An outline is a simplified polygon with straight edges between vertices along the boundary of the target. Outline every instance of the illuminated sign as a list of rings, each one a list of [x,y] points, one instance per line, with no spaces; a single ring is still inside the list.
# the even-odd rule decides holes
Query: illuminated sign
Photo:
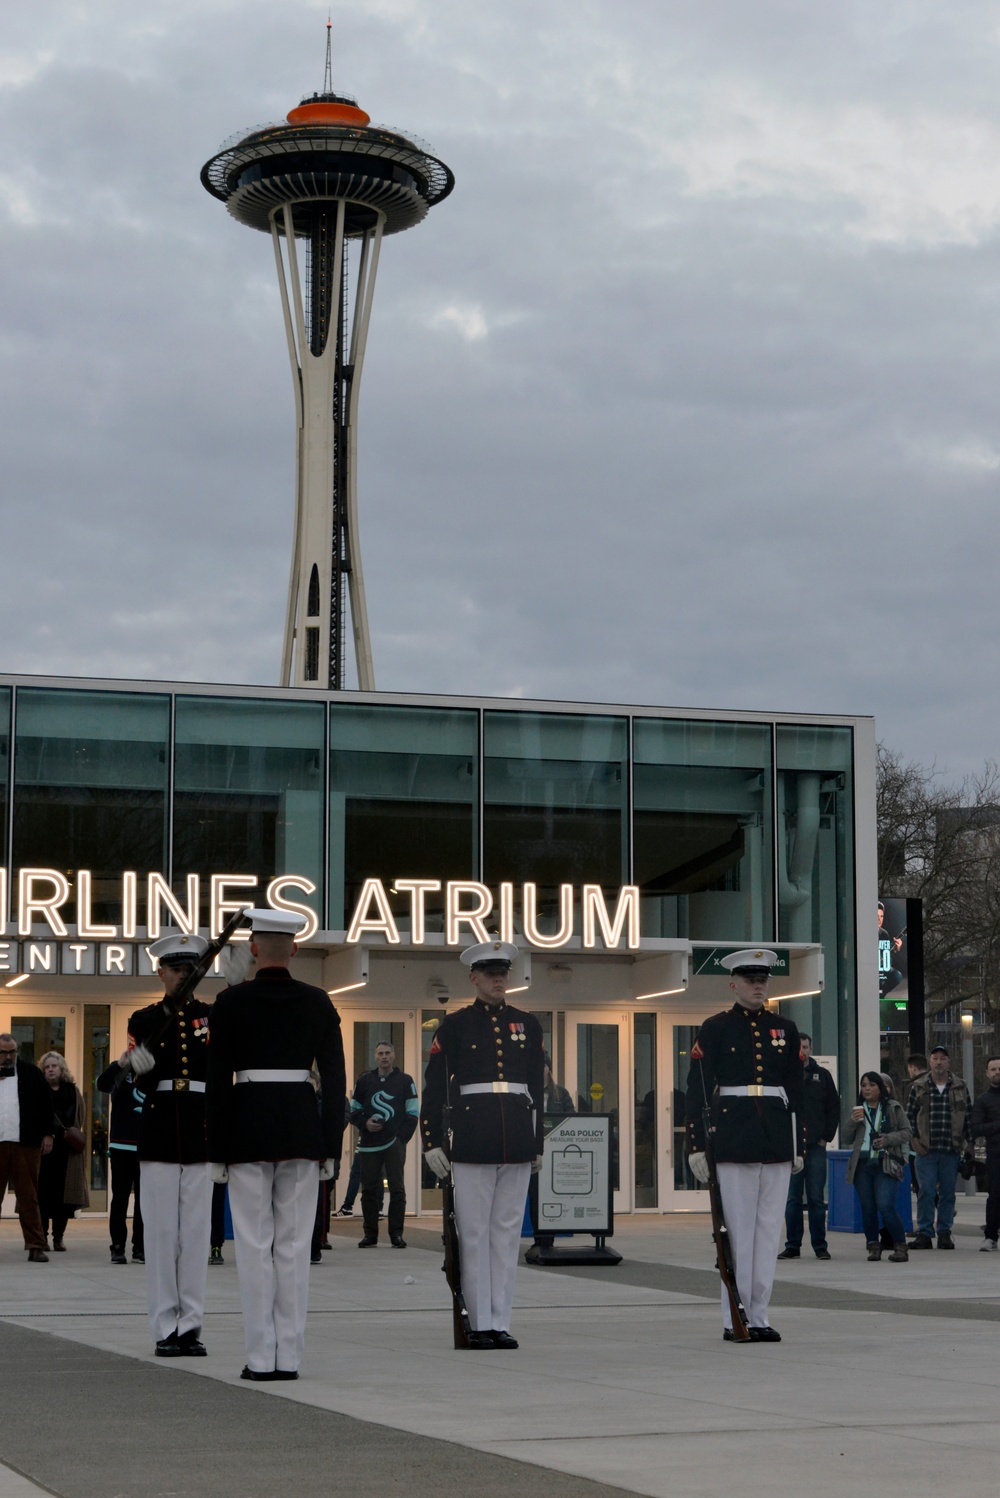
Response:
[[[75,935],[83,941],[110,941],[157,940],[165,926],[190,933],[198,931],[203,884],[197,873],[186,877],[184,900],[179,899],[161,872],[151,872],[145,876],[147,919],[146,931],[140,931],[137,922],[139,876],[132,870],[121,875],[122,926],[95,923],[92,914],[92,872],[86,869],[77,871],[75,891],[76,911]],[[265,904],[306,917],[307,923],[298,941],[309,941],[319,929],[319,919],[309,906],[289,897],[290,893],[315,894],[317,885],[305,876],[283,874],[274,878],[261,890],[257,875],[225,873],[210,875],[208,882],[209,931],[212,939],[219,935],[230,913],[255,902],[263,892]],[[44,925],[54,938],[66,939],[71,935],[62,911],[74,896],[73,885],[63,872],[49,868],[21,868],[12,891],[17,935],[22,938],[37,936],[37,927]],[[0,869],[0,912],[7,909],[8,879],[6,869]],[[233,940],[247,940],[249,932],[237,933]]]
[[[64,872],[51,868],[29,867],[20,869],[10,889],[6,870],[0,868],[0,911],[6,910],[9,892],[17,937],[57,941],[82,947],[91,942],[107,948],[113,960],[120,945],[157,939],[166,927],[192,933],[198,930],[206,887],[210,936],[217,937],[230,913],[256,901],[305,916],[307,923],[299,942],[310,941],[320,928],[316,912],[293,895],[315,895],[317,886],[305,876],[289,874],[275,877],[262,888],[256,875],[229,873],[185,876],[183,896],[178,894],[162,873],[126,871],[120,876],[121,925],[95,921],[92,871],[78,870],[74,884]],[[445,944],[451,946],[494,940],[515,941],[515,917],[518,913],[525,943],[539,952],[566,948],[574,939],[574,915],[578,908],[581,947],[637,950],[640,945],[639,887],[623,885],[610,905],[600,884],[558,885],[556,929],[544,930],[536,883],[500,883],[497,901],[489,887],[477,881],[399,878],[388,888],[380,878],[364,880],[345,937],[349,945],[379,937],[392,947],[404,941],[389,894],[405,898],[409,906],[408,945],[419,946],[426,942],[426,901],[429,894],[444,894]],[[144,882],[147,923],[143,930],[138,925],[140,877]],[[76,920],[72,930],[64,910],[75,902]],[[233,939],[247,940],[246,930]]]
[[[409,896],[410,912],[409,943],[422,946],[425,939],[425,898],[428,893],[445,893],[445,941],[448,946],[491,941],[497,932],[487,929],[486,921],[492,919],[503,942],[515,942],[515,904],[513,883],[501,883],[496,909],[492,891],[479,881],[441,881],[422,879],[397,879],[390,889]],[[596,947],[598,930],[605,949],[616,950],[624,934],[629,951],[640,946],[639,887],[625,885],[619,890],[612,916],[601,885],[583,885],[580,892],[582,944],[586,950]],[[384,882],[374,877],[364,880],[345,939],[350,945],[380,935],[388,945],[400,945],[402,938]],[[537,884],[528,882],[521,886],[520,911],[524,938],[530,947],[547,952],[567,946],[573,938],[575,893],[573,884],[559,885],[559,920],[555,932],[543,932],[539,926]]]

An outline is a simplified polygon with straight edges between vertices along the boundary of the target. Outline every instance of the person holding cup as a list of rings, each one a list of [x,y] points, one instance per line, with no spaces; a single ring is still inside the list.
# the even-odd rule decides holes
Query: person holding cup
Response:
[[[868,1071],[861,1076],[858,1101],[843,1129],[843,1147],[852,1149],[846,1175],[847,1184],[853,1184],[859,1199],[869,1262],[881,1260],[882,1247],[879,1241],[879,1214],[892,1237],[894,1250],[888,1256],[890,1262],[907,1262],[908,1258],[905,1229],[896,1205],[898,1186],[905,1173],[905,1150],[911,1135],[904,1108],[889,1093],[880,1072]]]

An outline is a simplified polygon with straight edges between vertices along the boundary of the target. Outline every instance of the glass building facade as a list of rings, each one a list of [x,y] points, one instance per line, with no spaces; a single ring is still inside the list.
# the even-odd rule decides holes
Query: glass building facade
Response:
[[[592,1087],[622,1119],[620,1185],[634,1210],[653,1209],[686,1187],[677,1094],[698,1015],[692,1007],[706,953],[747,943],[821,952],[823,978],[788,1011],[813,1037],[814,1053],[834,1059],[842,1084],[853,1085],[860,1050],[867,1056],[868,945],[866,897],[874,910],[874,737],[871,721],[463,699],[8,678],[0,683],[0,806],[11,938],[20,870],[56,870],[74,890],[61,912],[67,923],[124,926],[123,875],[133,872],[137,937],[146,932],[146,876],[157,872],[183,909],[197,877],[200,926],[209,927],[212,875],[245,879],[248,900],[263,900],[270,881],[286,874],[300,881],[293,898],[315,912],[320,950],[339,953],[366,880],[381,880],[404,948],[412,953],[410,879],[431,882],[423,897],[427,961],[445,942],[446,884],[474,880],[498,898],[501,885],[532,886],[535,963],[527,1002],[543,1018],[559,1080],[574,1084],[581,1109]],[[622,976],[628,953],[587,957],[582,949],[579,890],[598,885],[611,909],[623,885],[637,888],[642,956],[684,946],[691,956],[692,985],[682,998],[657,997],[640,1012]],[[352,1044],[360,1056],[373,1036],[392,1033],[416,1076],[449,983],[413,964],[408,987],[324,980],[339,1007],[368,1004]],[[116,1047],[119,998],[110,979],[128,968],[77,966],[94,1035]],[[560,889],[574,886],[570,966],[541,944],[567,926]],[[18,1024],[29,1022],[28,992],[43,994],[45,965],[18,996]],[[80,870],[90,873],[82,912],[76,906]],[[524,946],[524,910],[517,904],[514,933]],[[704,989],[708,1013],[719,1007],[717,987]],[[87,1076],[96,1042],[91,1035],[80,1069]],[[419,1028],[405,1041],[402,1005]],[[49,1007],[69,991],[53,979]]]

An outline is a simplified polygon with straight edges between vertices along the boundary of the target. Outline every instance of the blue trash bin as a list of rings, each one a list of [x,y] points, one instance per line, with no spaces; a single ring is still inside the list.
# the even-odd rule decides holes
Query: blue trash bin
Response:
[[[859,1233],[863,1231],[860,1204],[856,1191],[846,1180],[846,1173],[851,1151],[830,1148],[827,1152],[828,1168],[828,1201],[827,1224],[829,1231]],[[910,1231],[913,1225],[910,1165],[907,1165],[897,1192],[896,1206],[906,1230]]]

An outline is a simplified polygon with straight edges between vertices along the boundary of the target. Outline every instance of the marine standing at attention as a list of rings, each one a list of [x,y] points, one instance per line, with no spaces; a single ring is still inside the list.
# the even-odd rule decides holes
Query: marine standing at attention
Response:
[[[510,970],[518,948],[496,940],[471,947],[460,954],[478,996],[472,1005],[444,1018],[435,1035],[426,1072],[421,1119],[425,1162],[440,1179],[452,1171],[460,1252],[462,1288],[472,1329],[472,1348],[517,1348],[510,1328],[521,1228],[530,1173],[540,1167],[543,1148],[544,1051],[542,1030],[536,1016],[505,1003]]]
[[[779,1342],[780,1334],[769,1325],[768,1311],[784,1220],[790,1173],[802,1169],[801,1122],[803,1107],[803,1070],[798,1029],[787,1017],[766,1009],[768,982],[778,954],[761,949],[736,951],[720,960],[730,972],[734,1006],[704,1021],[692,1047],[686,1099],[686,1126],[690,1169],[702,1184],[710,1177],[705,1152],[704,1108],[709,1105],[713,1149],[725,1223],[728,1228],[740,1298],[747,1312],[751,1342]],[[724,1340],[734,1341],[728,1297],[723,1293]]]
[[[252,909],[250,951],[257,961],[256,977],[221,992],[211,1012],[209,1049],[208,1138],[214,1180],[228,1180],[247,1359],[240,1377],[257,1382],[297,1379],[304,1348],[311,1244],[320,1178],[331,1179],[342,1145],[346,1075],[339,1016],[325,990],[294,980],[288,969],[304,919],[287,911]],[[316,1061],[324,1105],[321,1113],[309,1070]]]

